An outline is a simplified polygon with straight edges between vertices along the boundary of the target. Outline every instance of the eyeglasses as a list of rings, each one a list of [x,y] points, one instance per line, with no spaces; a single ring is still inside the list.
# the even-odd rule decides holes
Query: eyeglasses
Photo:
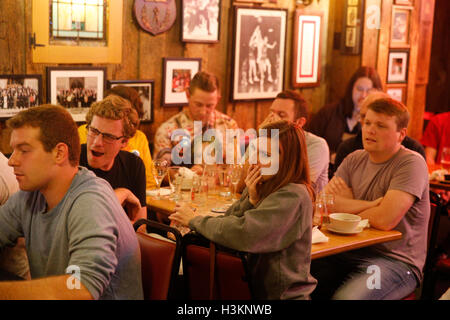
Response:
[[[88,126],[86,127],[88,136],[92,137],[90,138],[95,138],[100,135],[102,136],[103,142],[108,143],[113,143],[120,139],[125,138],[125,136],[122,136],[118,137],[114,135],[108,133],[104,133],[95,128],[91,127],[92,126]]]

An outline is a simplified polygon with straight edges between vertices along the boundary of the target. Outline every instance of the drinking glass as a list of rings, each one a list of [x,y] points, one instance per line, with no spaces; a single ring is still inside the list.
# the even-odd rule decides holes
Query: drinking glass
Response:
[[[208,186],[208,197],[211,198],[215,198],[217,194],[217,186],[218,174],[217,169],[215,165],[206,165],[203,174],[205,179],[206,179]]]
[[[222,165],[218,167],[218,173],[219,177],[220,189],[219,196],[225,199],[226,200],[230,200],[231,195],[230,186],[230,179],[229,172],[230,172],[229,168],[225,165]]]
[[[442,168],[446,170],[450,173],[450,147],[445,147],[442,149],[441,160],[441,164]]]
[[[181,188],[183,177],[180,171],[181,167],[177,166],[172,166],[168,168],[168,172],[169,182],[173,195],[172,200],[182,200],[181,197]]]
[[[318,195],[314,204],[314,208],[313,225],[319,227],[319,228],[323,225],[329,225],[329,214],[334,213],[334,195],[332,194],[322,192]]]
[[[237,201],[239,199],[237,195],[237,186],[241,178],[242,171],[243,169],[243,165],[239,164],[236,164],[231,166],[230,175],[230,179],[231,183],[233,186],[234,197]]]
[[[153,161],[154,166],[153,170],[153,174],[156,181],[157,187],[158,188],[157,199],[161,199],[160,194],[161,184],[166,174],[168,166],[168,162],[165,160],[157,160]]]
[[[206,180],[204,177],[194,176],[192,183],[191,194],[191,199],[192,203],[200,207],[202,207],[206,205],[207,201],[208,185]]]

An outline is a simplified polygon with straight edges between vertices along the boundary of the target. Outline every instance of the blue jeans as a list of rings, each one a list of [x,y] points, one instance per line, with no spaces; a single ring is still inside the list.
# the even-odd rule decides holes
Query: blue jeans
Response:
[[[410,265],[365,249],[354,251],[312,261],[311,266],[311,274],[319,281],[315,291],[311,295],[312,299],[360,300],[398,300],[405,297],[416,289],[418,282]]]

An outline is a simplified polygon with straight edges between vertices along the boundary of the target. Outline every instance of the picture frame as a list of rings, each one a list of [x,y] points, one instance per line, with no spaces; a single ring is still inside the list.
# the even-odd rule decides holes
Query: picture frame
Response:
[[[390,95],[392,98],[401,102],[404,104],[406,104],[406,84],[401,84],[397,85],[389,85],[386,89],[386,93]]]
[[[409,54],[409,50],[390,50],[388,57],[388,64],[387,83],[406,83],[407,81],[408,72]]]
[[[145,122],[152,123],[154,120],[154,80],[146,79],[148,80],[107,80],[107,88],[110,89],[116,86],[124,86],[131,87],[137,91],[141,100],[144,114],[140,119],[141,122]]]
[[[395,0],[395,4],[398,5],[404,5],[413,6],[414,4],[414,0]]]
[[[288,12],[287,9],[242,7],[235,6],[234,23],[233,62],[231,101],[247,100],[274,99],[277,94],[283,90],[284,81],[286,37]]]
[[[189,83],[195,74],[201,70],[201,58],[163,58],[163,72],[162,95],[162,106],[179,106],[188,105],[188,100],[185,91],[189,86]]]
[[[394,5],[392,8],[392,16],[390,38],[390,48],[410,48],[410,26],[412,7],[400,6]]]
[[[47,79],[47,102],[53,104],[64,106],[69,111],[76,122],[84,122],[88,110],[93,102],[102,100],[104,96],[105,86],[106,67],[76,66],[60,66],[56,67],[46,67]]]
[[[342,32],[340,35],[340,50],[342,54],[355,55],[359,55],[361,52],[363,26],[364,24],[364,0],[346,0],[343,13],[343,21]]]
[[[221,0],[203,0],[199,2],[196,0],[182,0],[182,6],[181,13],[182,17],[181,28],[181,42],[207,43],[215,43],[219,42],[220,34]]]
[[[317,12],[305,11],[302,9],[295,10],[294,32],[293,51],[292,55],[293,59],[292,84],[293,87],[309,87],[318,86],[320,83],[320,67],[321,43],[323,28],[323,12]]]
[[[10,118],[19,112],[28,108],[42,104],[42,76],[39,74],[2,74],[0,77],[0,118]]]

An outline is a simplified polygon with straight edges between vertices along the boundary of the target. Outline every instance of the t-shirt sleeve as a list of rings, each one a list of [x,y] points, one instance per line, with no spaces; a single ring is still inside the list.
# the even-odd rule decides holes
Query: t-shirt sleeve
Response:
[[[428,124],[424,132],[423,136],[421,140],[421,143],[425,146],[431,147],[435,149],[438,149],[438,144],[440,139],[440,135],[438,126],[436,122],[433,118]]]
[[[118,238],[118,231],[113,218],[111,217],[109,201],[97,193],[92,192],[88,193],[87,192],[80,195],[78,199],[73,203],[68,219],[69,255],[69,266],[77,266],[80,270],[80,280],[92,295],[94,299],[98,299],[102,294],[109,284],[118,264],[116,253]],[[96,203],[96,207],[92,208],[91,203]]]
[[[315,183],[319,177],[320,173],[324,171],[329,165],[329,149],[327,144],[325,140],[319,139],[308,149],[308,159],[310,171],[310,177],[311,181]]]
[[[141,206],[146,206],[146,169],[144,164],[141,158],[134,156],[135,158],[135,184],[134,190],[132,190],[133,194],[138,198],[141,204]]]
[[[305,230],[306,226],[302,226],[302,219],[298,216],[301,214],[311,214],[311,206],[301,202],[299,195],[294,192],[280,189],[263,200],[257,208],[247,209],[243,215],[228,215],[220,217],[211,217],[209,216],[197,217],[191,220],[190,227],[203,235],[207,238],[219,244],[236,250],[254,253],[262,253],[279,251],[291,245],[299,236]]]
[[[414,196],[419,199],[422,198],[423,192],[428,184],[428,171],[426,163],[424,159],[420,155],[416,154],[409,154],[404,161],[399,164],[397,169],[395,170],[395,174],[390,182],[388,190],[398,190],[406,192]]]

